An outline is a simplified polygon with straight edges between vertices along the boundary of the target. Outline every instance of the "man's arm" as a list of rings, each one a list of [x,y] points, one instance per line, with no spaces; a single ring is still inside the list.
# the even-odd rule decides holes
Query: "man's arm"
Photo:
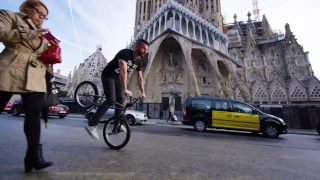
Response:
[[[145,95],[144,88],[144,83],[142,73],[142,71],[137,71],[137,74],[138,84],[142,94]]]
[[[120,59],[119,58],[118,64],[119,62],[120,74],[120,80],[122,85],[123,91],[126,91],[127,89],[127,64],[124,60]]]

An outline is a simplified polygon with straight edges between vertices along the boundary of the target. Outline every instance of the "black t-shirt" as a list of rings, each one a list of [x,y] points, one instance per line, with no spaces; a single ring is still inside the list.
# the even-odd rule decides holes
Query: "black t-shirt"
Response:
[[[141,71],[142,60],[139,57],[135,62],[134,59],[133,54],[133,50],[127,49],[122,49],[124,50],[120,50],[115,56],[113,60],[108,63],[108,64],[104,69],[102,73],[103,76],[119,76],[120,74],[119,61],[120,59],[124,60],[127,64],[127,72],[132,72],[135,68],[137,71]]]

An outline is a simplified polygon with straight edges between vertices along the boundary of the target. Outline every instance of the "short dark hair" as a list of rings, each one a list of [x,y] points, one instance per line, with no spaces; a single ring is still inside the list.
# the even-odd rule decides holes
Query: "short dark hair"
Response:
[[[145,44],[149,46],[149,44],[146,40],[142,39],[138,39],[136,42],[137,45]]]

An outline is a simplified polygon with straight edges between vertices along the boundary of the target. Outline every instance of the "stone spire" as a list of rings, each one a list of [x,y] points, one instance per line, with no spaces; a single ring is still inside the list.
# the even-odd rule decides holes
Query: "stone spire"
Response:
[[[247,15],[248,17],[248,22],[251,22],[251,13],[249,11]]]

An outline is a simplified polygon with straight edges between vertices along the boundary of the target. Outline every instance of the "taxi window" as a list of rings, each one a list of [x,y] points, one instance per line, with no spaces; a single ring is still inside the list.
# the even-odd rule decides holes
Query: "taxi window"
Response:
[[[211,109],[211,101],[209,100],[192,100],[192,107],[193,109],[197,109],[204,110]]]
[[[242,113],[251,114],[252,116],[253,112],[253,108],[247,105],[240,103],[232,103],[233,107],[233,112]]]
[[[228,102],[226,101],[215,101],[214,104],[214,110],[221,111],[228,111]]]

